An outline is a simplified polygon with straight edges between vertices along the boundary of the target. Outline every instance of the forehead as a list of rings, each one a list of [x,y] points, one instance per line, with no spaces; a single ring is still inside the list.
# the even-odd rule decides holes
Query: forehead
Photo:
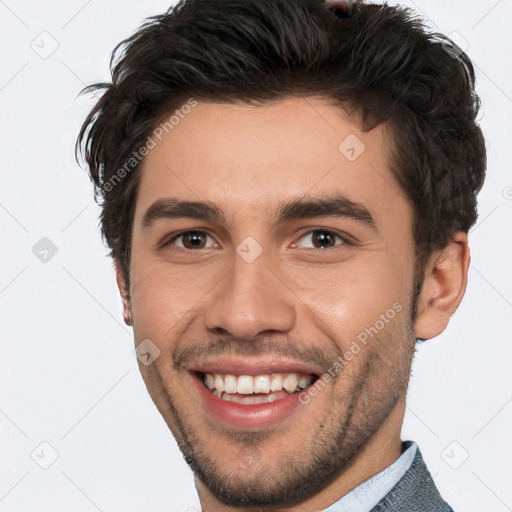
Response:
[[[274,211],[280,202],[307,196],[316,197],[338,193],[358,203],[365,204],[377,219],[383,216],[410,219],[412,210],[389,168],[387,142],[384,128],[380,126],[368,132],[362,132],[341,108],[324,97],[286,98],[288,99],[262,105],[210,103],[201,102],[175,117],[160,136],[160,140],[154,137],[155,145],[144,161],[136,209],[136,221],[155,200],[168,197],[215,203],[225,214],[226,220],[239,218],[241,213],[261,219],[270,211]],[[404,222],[404,228],[410,228],[410,223]]]

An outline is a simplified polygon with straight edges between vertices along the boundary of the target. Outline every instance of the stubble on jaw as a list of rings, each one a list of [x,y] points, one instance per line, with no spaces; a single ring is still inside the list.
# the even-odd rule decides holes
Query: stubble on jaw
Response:
[[[199,433],[196,425],[198,414],[181,406],[173,393],[180,385],[172,376],[173,370],[166,370],[162,360],[151,368],[145,368],[144,379],[154,401],[172,432],[185,459],[196,475],[219,501],[229,505],[245,507],[274,507],[293,506],[315,495],[335,480],[357,456],[390,414],[401,397],[405,400],[415,348],[415,337],[410,321],[374,338],[363,367],[354,373],[350,372],[350,361],[333,381],[333,387],[323,389],[318,394],[331,393],[328,410],[317,420],[315,432],[302,434],[295,452],[282,455],[278,460],[256,460],[254,465],[245,467],[242,475],[239,464],[231,469],[208,452],[215,436],[219,435],[233,442],[233,454],[243,448],[265,451],[265,443],[270,443],[273,431],[253,432],[225,429],[219,423],[209,437],[206,432]],[[251,352],[250,344],[244,342],[242,351]],[[188,390],[182,389],[182,404],[186,397]],[[328,356],[322,359],[322,365],[327,360]],[[339,407],[340,403],[349,405]]]

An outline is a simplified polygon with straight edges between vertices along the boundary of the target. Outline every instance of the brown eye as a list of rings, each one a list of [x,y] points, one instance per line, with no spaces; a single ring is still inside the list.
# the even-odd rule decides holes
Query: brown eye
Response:
[[[333,247],[335,244],[335,236],[331,233],[327,231],[314,231],[312,237],[313,244],[316,248],[320,248]]]
[[[165,247],[175,245],[179,248],[185,250],[197,250],[214,248],[218,246],[210,235],[204,231],[194,230],[190,230],[181,233],[175,236],[167,242],[162,245]]]
[[[206,243],[207,236],[205,233],[198,231],[189,231],[180,235],[182,239],[184,248],[189,249],[201,249],[205,247]]]
[[[345,241],[341,236],[331,231],[325,230],[314,230],[307,233],[301,237],[300,241],[296,244],[293,244],[297,247],[306,247],[316,249],[324,249],[335,248],[340,245],[344,245]],[[302,240],[308,240],[309,238],[309,242],[307,243],[302,242]]]

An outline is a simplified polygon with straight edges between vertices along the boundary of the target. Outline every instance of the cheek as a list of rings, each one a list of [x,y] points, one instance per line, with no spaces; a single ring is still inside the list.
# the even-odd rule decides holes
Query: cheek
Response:
[[[309,309],[312,320],[321,329],[328,332],[342,351],[348,350],[354,340],[364,339],[368,328],[373,334],[376,330],[384,332],[396,325],[398,318],[402,318],[407,309],[409,288],[409,278],[402,280],[402,267],[396,263],[390,265],[383,262],[379,264],[374,261],[370,264],[342,265],[337,268],[319,268],[300,274],[295,281],[297,285],[297,295],[306,306],[305,315]]]
[[[222,275],[221,269],[214,269],[207,266],[200,268],[194,265],[173,266],[164,261],[158,261],[133,254],[131,269],[131,300],[136,339],[142,339],[146,338],[159,340],[159,345],[173,339],[176,333],[180,332],[187,324],[187,320],[201,309],[202,300],[215,285]],[[151,263],[143,263],[145,260]]]
[[[134,325],[141,336],[152,339],[162,339],[162,333],[171,328],[178,321],[181,311],[187,304],[177,302],[179,291],[182,287],[180,283],[171,278],[168,272],[164,272],[162,265],[156,262],[147,265],[141,264],[142,259],[133,258],[132,263],[131,296],[132,308],[134,319]]]

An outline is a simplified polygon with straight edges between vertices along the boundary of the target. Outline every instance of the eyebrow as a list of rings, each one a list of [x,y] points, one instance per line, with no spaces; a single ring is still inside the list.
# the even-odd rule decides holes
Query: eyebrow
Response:
[[[377,231],[376,222],[367,207],[360,203],[355,202],[342,195],[293,200],[280,205],[277,209],[274,215],[277,224],[290,220],[319,217],[345,217],[367,226]]]
[[[171,198],[160,199],[153,203],[146,211],[143,217],[142,224],[142,228],[148,228],[158,220],[178,218],[191,218],[213,222],[223,223],[225,219],[223,212],[214,204],[209,202],[187,201]]]
[[[360,223],[377,231],[376,222],[367,207],[360,203],[355,202],[342,195],[321,197],[294,199],[283,203],[274,210],[272,217],[274,226],[290,220],[323,217],[344,217]],[[209,202],[180,200],[175,198],[164,198],[156,201],[147,209],[143,217],[142,228],[148,228],[159,220],[179,218],[190,218],[217,223],[225,223],[225,214],[216,204]]]

